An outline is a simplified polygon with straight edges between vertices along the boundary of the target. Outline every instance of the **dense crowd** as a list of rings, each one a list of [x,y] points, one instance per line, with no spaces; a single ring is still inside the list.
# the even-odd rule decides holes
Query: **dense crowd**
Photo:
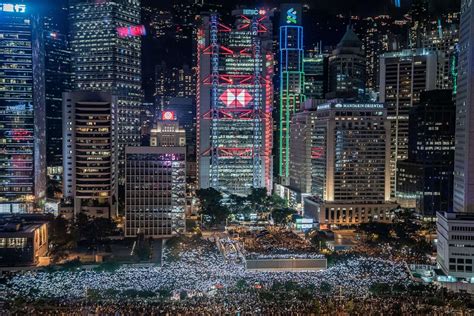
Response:
[[[235,287],[238,281],[243,280],[248,284],[260,284],[265,288],[269,288],[276,282],[292,281],[304,286],[309,285],[317,287],[323,282],[329,283],[334,290],[342,288],[346,296],[360,296],[367,295],[370,287],[373,283],[396,284],[410,282],[403,265],[381,260],[354,256],[347,258],[326,270],[317,272],[283,272],[275,273],[246,271],[244,265],[238,264],[224,260],[215,248],[205,244],[203,246],[181,251],[179,255],[179,260],[173,261],[166,260],[164,267],[144,267],[140,268],[122,267],[115,271],[82,271],[28,272],[16,275],[0,286],[0,292],[4,298],[10,298],[21,297],[34,300],[44,298],[69,299],[78,299],[85,298],[89,290],[97,290],[102,293],[112,289],[120,298],[122,292],[129,290],[142,291],[157,293],[161,290],[166,289],[172,290],[173,294],[184,292],[189,293],[200,293],[207,296],[217,288],[231,289]]]
[[[309,240],[303,238],[291,231],[279,229],[274,229],[270,230],[266,230],[260,233],[250,232],[246,234],[240,234],[241,239],[243,239],[246,251],[264,254],[285,254],[290,248],[292,253],[303,253],[314,252],[314,249],[309,241]]]
[[[118,300],[97,303],[85,302],[45,302],[41,304],[13,307],[10,312],[22,315],[130,315],[271,315],[362,315],[366,316],[373,315],[403,315],[412,316],[416,315],[425,316],[463,315],[465,316],[474,315],[474,310],[463,307],[455,307],[448,304],[437,306],[432,304],[422,297],[386,298],[357,298],[349,300],[342,300],[338,298],[327,298],[323,300],[293,301],[267,301],[259,299],[258,296],[240,294],[233,295],[231,301],[224,296],[193,298],[181,301],[174,301],[158,302]]]
[[[242,315],[249,314],[323,314],[332,315],[336,311],[348,311],[356,315],[374,315],[384,311],[383,315],[391,315],[393,310],[405,315],[441,315],[453,308],[448,305],[439,306],[424,304],[425,294],[414,298],[403,293],[412,283],[403,265],[385,260],[351,255],[346,255],[326,270],[315,272],[247,272],[244,265],[225,259],[212,242],[194,240],[191,245],[184,243],[176,243],[177,249],[165,249],[165,263],[163,267],[121,267],[114,271],[86,271],[26,272],[9,277],[0,283],[0,300],[3,304],[3,309],[13,311],[17,314],[68,315],[144,315],[188,315],[199,314],[203,315],[226,314]],[[376,284],[401,289],[396,297],[377,299],[371,296],[371,290]],[[169,260],[173,252],[178,257]]]

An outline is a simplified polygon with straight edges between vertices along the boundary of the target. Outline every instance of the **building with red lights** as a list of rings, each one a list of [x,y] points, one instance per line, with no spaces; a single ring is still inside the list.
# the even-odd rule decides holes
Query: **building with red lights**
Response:
[[[274,63],[272,48],[272,25],[270,19],[271,12],[261,9],[242,9],[231,12],[235,18],[235,26],[225,26],[215,13],[201,16],[201,23],[198,33],[198,79],[197,102],[197,163],[199,183],[200,188],[212,187],[223,192],[244,195],[249,193],[252,187],[265,187],[270,192],[272,188],[272,121],[271,110],[273,94],[272,76]]]

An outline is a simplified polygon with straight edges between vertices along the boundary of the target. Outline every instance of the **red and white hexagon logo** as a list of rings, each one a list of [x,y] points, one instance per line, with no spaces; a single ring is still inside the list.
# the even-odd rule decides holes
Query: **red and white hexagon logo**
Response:
[[[238,89],[230,88],[225,91],[224,91],[220,97],[220,100],[228,107],[246,107],[253,99],[252,95],[250,95],[246,89]]]

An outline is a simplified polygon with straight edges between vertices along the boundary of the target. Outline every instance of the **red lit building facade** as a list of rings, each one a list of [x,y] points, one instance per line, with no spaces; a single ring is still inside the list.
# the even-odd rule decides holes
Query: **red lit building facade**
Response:
[[[199,188],[213,188],[228,193],[244,195],[249,193],[252,187],[259,188],[265,187],[270,192],[272,188],[272,124],[271,108],[273,100],[273,87],[272,80],[274,63],[272,49],[272,29],[269,12],[265,10],[243,9],[232,11],[236,24],[232,27],[224,25],[217,14],[205,15],[201,17],[201,26],[198,32],[198,68],[197,113],[197,151],[199,182]]]

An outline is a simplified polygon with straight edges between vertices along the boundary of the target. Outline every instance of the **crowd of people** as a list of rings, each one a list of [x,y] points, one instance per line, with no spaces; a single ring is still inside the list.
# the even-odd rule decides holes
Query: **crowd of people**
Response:
[[[86,298],[88,291],[92,289],[104,292],[111,289],[117,291],[118,295],[126,290],[147,291],[156,293],[164,289],[169,289],[176,293],[202,293],[207,296],[215,287],[230,289],[240,280],[244,280],[248,284],[258,283],[265,287],[271,287],[273,283],[291,281],[304,285],[312,284],[317,287],[322,282],[328,282],[334,289],[342,288],[347,296],[360,296],[367,295],[370,286],[375,282],[389,284],[401,283],[406,284],[410,282],[403,265],[381,260],[354,256],[340,262],[326,270],[318,272],[304,272],[294,273],[290,272],[270,273],[246,271],[244,265],[226,261],[214,246],[203,241],[203,246],[181,251],[179,260],[166,262],[163,267],[122,267],[114,271],[73,271],[39,272],[33,271],[15,275],[0,285],[0,292],[6,298],[22,297],[34,300],[43,298],[74,299]]]
[[[298,254],[314,252],[314,249],[309,241],[309,240],[303,238],[291,231],[282,229],[275,228],[270,230],[266,230],[259,232],[250,232],[246,234],[241,234],[240,237],[243,241],[245,248],[248,252],[252,252],[264,254],[271,254],[286,253],[290,248],[292,253],[300,253]]]
[[[383,298],[356,298],[348,300],[328,297],[323,300],[318,299],[303,301],[299,300],[271,301],[262,300],[257,296],[245,294],[237,294],[228,300],[228,296],[204,297],[195,298],[179,301],[154,302],[146,301],[115,300],[106,302],[66,302],[50,301],[34,305],[24,305],[13,308],[12,311],[22,315],[135,315],[271,315],[362,315],[366,316],[377,315],[404,315],[411,316],[418,315],[422,316],[473,315],[474,311],[466,308],[453,306],[449,304],[438,306],[433,304],[423,297]]]
[[[247,271],[244,264],[227,259],[218,251],[215,243],[205,240],[193,240],[191,246],[185,242],[175,243],[175,249],[164,248],[164,267],[121,267],[113,271],[33,271],[16,274],[0,282],[0,300],[5,308],[14,309],[21,314],[78,314],[115,315],[144,314],[151,315],[232,314],[302,313],[331,314],[335,311],[353,310],[357,313],[370,315],[374,312],[397,310],[408,315],[415,308],[429,308],[431,314],[436,316],[438,307],[422,304],[423,296],[416,298],[402,294],[413,284],[403,264],[380,259],[346,254],[326,270],[315,272],[255,272]],[[398,287],[399,296],[407,299],[384,299],[372,301],[372,288],[377,284],[387,288]],[[450,306],[441,306],[440,310],[447,310]],[[178,258],[169,259],[173,252]]]

